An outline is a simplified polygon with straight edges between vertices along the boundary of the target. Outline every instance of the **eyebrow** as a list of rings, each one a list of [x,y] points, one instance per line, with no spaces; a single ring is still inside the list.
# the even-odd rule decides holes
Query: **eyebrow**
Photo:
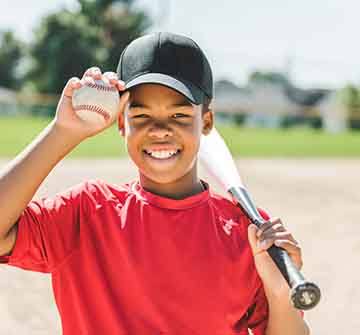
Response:
[[[184,106],[184,105],[188,106],[192,106],[192,104],[188,99],[184,97],[183,99],[178,102],[172,105],[175,106]]]
[[[145,104],[141,102],[134,100],[130,102],[130,107],[137,106],[135,107],[148,108],[150,107]]]

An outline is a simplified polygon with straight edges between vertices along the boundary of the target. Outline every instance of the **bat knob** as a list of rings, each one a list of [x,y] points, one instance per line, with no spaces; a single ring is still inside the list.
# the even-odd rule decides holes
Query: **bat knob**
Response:
[[[301,282],[292,288],[290,295],[293,304],[295,308],[302,310],[307,310],[311,309],[317,305],[321,297],[321,293],[319,287],[315,284],[311,282]]]

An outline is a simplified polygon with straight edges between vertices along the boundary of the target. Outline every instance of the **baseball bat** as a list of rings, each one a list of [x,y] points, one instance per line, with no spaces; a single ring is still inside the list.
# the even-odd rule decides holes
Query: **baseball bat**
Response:
[[[214,127],[207,136],[203,135],[201,139],[199,153],[200,161],[205,168],[230,195],[247,216],[252,223],[259,227],[266,222],[259,213],[239,174],[232,156],[224,140]],[[272,245],[267,251],[289,285],[290,289],[290,298],[294,307],[303,310],[308,310],[316,306],[320,299],[321,295],[319,287],[314,283],[306,280],[299,270],[296,268],[287,252],[282,248]]]

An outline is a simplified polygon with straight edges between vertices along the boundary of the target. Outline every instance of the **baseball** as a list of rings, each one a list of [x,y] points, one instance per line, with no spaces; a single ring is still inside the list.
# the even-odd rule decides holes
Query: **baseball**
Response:
[[[118,111],[120,98],[117,88],[109,85],[102,80],[95,80],[95,84],[87,83],[81,88],[74,90],[72,101],[73,107],[76,113],[81,119],[90,123],[99,123],[106,124],[108,121],[113,119]]]

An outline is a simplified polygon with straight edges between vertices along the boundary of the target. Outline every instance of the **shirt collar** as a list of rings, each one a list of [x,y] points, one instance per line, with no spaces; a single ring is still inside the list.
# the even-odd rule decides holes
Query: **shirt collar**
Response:
[[[205,185],[205,190],[197,194],[187,197],[183,199],[175,199],[169,198],[155,194],[145,190],[142,186],[139,180],[136,180],[132,182],[131,181],[130,186],[131,190],[136,196],[139,200],[143,201],[158,207],[177,210],[186,209],[198,206],[205,202],[209,200],[210,194],[210,187],[208,183],[202,180],[200,180],[204,187]]]

